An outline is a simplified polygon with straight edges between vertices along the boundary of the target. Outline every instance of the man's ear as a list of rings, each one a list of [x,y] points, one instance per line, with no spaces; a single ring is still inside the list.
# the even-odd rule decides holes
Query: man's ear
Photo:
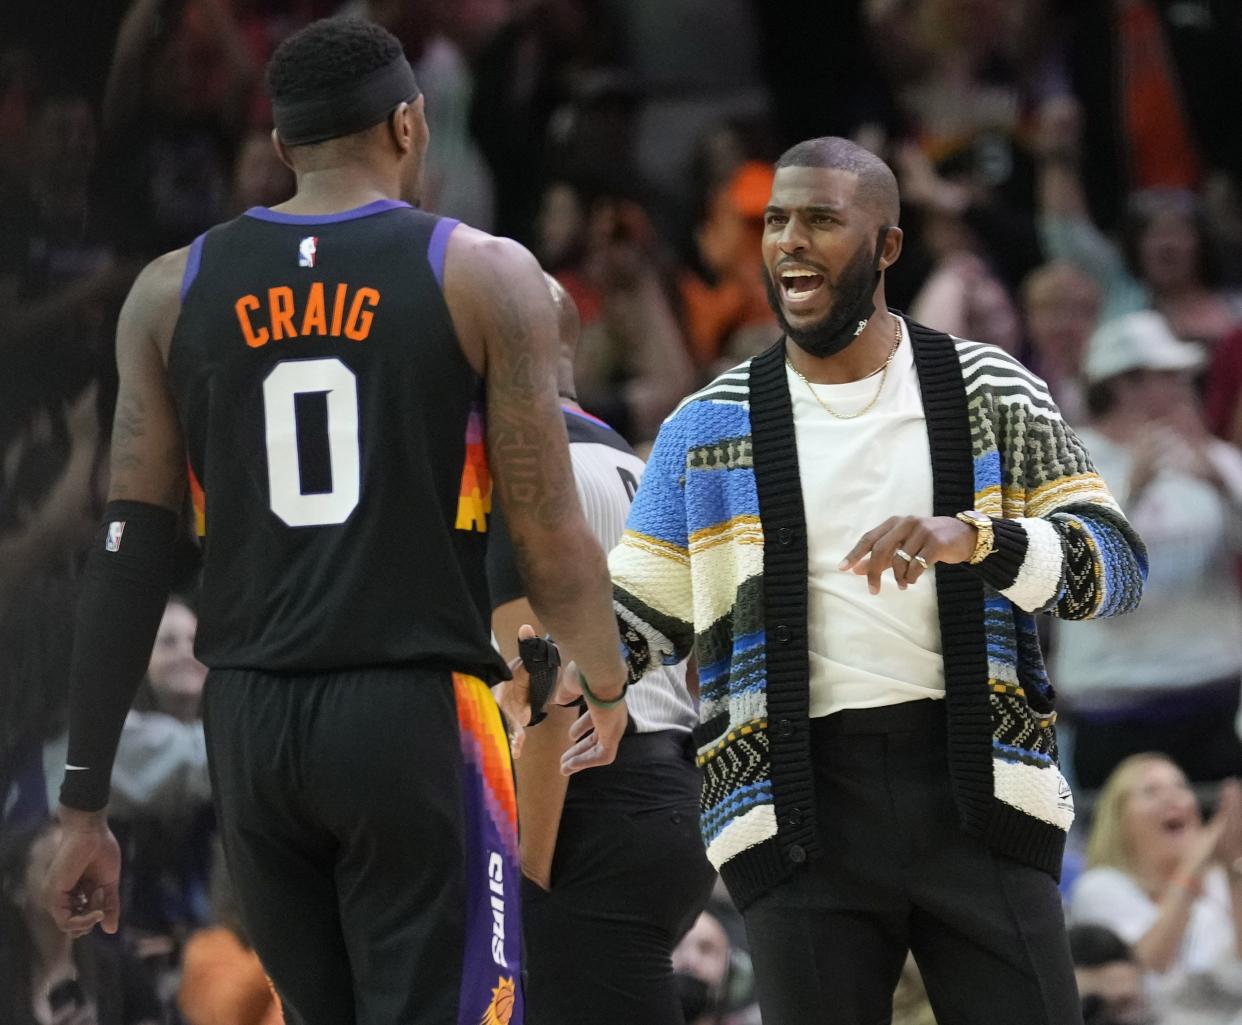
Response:
[[[877,270],[885,270],[897,261],[902,251],[903,239],[903,231],[895,225],[886,225],[880,228],[877,244]]]
[[[387,124],[389,134],[394,144],[400,152],[405,153],[413,146],[413,130],[409,115],[409,104],[404,102],[396,107],[389,116]]]
[[[285,145],[278,135],[277,131],[274,127],[271,132],[271,139],[273,147],[281,162],[292,171],[296,172]]]
[[[403,153],[413,149],[417,152],[425,148],[428,131],[424,110],[424,97],[421,93],[412,102],[399,104],[394,110],[389,120],[389,126],[394,142]]]

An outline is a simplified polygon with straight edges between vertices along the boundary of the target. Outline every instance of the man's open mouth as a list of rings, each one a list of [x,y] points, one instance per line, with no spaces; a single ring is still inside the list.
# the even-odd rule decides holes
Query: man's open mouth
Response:
[[[804,268],[787,268],[777,273],[783,295],[787,303],[796,305],[807,301],[823,286],[825,279],[823,274]]]

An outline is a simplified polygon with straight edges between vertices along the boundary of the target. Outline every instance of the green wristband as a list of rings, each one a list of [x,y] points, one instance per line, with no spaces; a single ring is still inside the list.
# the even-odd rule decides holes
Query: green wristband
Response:
[[[585,675],[580,670],[578,674],[584,697],[589,705],[605,710],[614,708],[624,703],[628,683],[623,687],[621,695],[617,699],[611,700],[602,700],[596,697],[590,689]]]

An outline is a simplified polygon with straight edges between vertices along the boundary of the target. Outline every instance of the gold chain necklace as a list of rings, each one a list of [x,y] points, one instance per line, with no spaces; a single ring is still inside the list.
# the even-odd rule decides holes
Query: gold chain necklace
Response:
[[[896,327],[894,344],[882,366],[864,377],[872,377],[878,372],[881,376],[880,382],[875,394],[863,408],[854,413],[845,414],[834,411],[826,404],[815,390],[810,381],[792,364],[787,355],[786,360],[788,366],[804,383],[814,399],[830,416],[840,420],[851,420],[862,416],[876,404],[883,390],[890,365],[899,347],[901,339],[901,325],[898,319],[894,318]]]

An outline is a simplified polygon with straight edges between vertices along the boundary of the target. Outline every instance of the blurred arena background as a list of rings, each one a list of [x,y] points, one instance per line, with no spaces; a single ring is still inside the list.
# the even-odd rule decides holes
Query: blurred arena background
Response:
[[[280,203],[293,181],[274,153],[262,69],[279,40],[316,17],[345,13],[377,19],[402,39],[423,91],[432,135],[424,206],[527,244],[573,296],[584,316],[577,377],[582,404],[642,448],[683,395],[778,337],[761,278],[758,242],[776,154],[803,137],[846,134],[885,157],[901,181],[905,253],[887,278],[892,304],[933,327],[1003,347],[1043,378],[1150,548],[1152,573],[1142,610],[1119,621],[1060,625],[1045,639],[1061,707],[1061,756],[1080,808],[1063,877],[1089,1022],[1242,1022],[1242,904],[1204,879],[1172,963],[1159,972],[1108,937],[1136,938],[1122,890],[1074,894],[1084,869],[1142,876],[1142,851],[1180,850],[1216,830],[1229,839],[1203,848],[1225,874],[1242,874],[1242,804],[1224,780],[1242,773],[1237,720],[1242,671],[1242,3],[1229,0],[537,0],[17,0],[0,5],[0,1025],[36,1022],[30,988],[49,941],[27,891],[41,860],[63,759],[65,692],[78,570],[107,486],[106,452],[116,385],[112,339],[121,302],[143,263],[252,206]],[[55,1011],[57,1025],[279,1021],[236,919],[217,860],[197,697],[206,671],[192,657],[196,547],[187,528],[179,598],[169,606],[138,706],[126,724],[111,811],[128,860],[122,934],[79,941],[85,999]],[[724,902],[692,934],[676,968],[709,984],[694,1024],[755,1022],[741,926]],[[913,971],[897,996],[897,1023],[931,1022]],[[1151,748],[1166,755],[1116,768],[1129,752]],[[1098,980],[1119,964],[1122,996]]]

